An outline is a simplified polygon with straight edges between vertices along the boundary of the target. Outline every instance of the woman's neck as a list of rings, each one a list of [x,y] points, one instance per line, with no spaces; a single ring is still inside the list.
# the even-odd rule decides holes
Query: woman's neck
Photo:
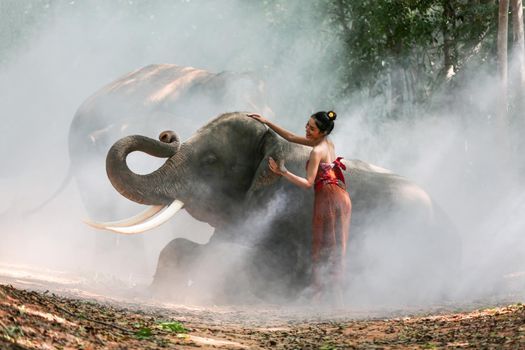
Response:
[[[326,138],[328,137],[324,136],[316,140],[314,140],[314,147],[319,145],[326,141]]]

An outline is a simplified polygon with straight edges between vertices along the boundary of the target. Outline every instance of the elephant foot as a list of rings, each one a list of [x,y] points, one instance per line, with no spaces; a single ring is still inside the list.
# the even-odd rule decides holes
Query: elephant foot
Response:
[[[181,238],[175,238],[160,253],[157,269],[150,290],[155,297],[179,303],[202,304],[225,304],[252,303],[257,300],[250,291],[246,270],[244,266],[245,253],[239,245],[224,243],[207,244],[203,245]]]

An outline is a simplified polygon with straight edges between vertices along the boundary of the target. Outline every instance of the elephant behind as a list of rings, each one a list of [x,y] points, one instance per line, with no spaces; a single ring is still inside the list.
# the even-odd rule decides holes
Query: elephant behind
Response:
[[[88,216],[100,220],[127,216],[137,210],[137,205],[122,199],[105,179],[104,160],[111,145],[120,138],[133,133],[147,134],[175,126],[182,135],[190,135],[198,126],[225,109],[266,109],[264,83],[249,73],[220,72],[216,73],[190,67],[184,67],[171,64],[154,64],[136,70],[108,84],[85,100],[76,112],[69,129],[69,170],[58,189],[39,205],[25,214],[34,214],[63,192],[71,182],[75,182],[80,198]],[[116,237],[101,233],[94,235],[94,244],[92,254],[96,268],[110,269],[108,273],[142,275],[150,270],[147,250],[142,237]],[[143,157],[129,160],[135,170],[140,171],[156,166]],[[207,229],[197,238],[202,240],[209,236],[211,230]],[[185,235],[181,229],[174,228],[175,235]],[[181,221],[191,224],[191,218],[186,215]]]
[[[247,73],[236,73],[230,72],[214,73],[191,67],[185,67],[172,64],[154,64],[136,70],[121,77],[105,86],[84,101],[75,114],[70,126],[68,143],[70,160],[69,174],[60,188],[46,203],[59,194],[72,178],[76,181],[80,195],[88,213],[92,217],[102,220],[121,215],[116,209],[119,205],[119,199],[111,188],[103,179],[105,171],[103,165],[106,154],[113,143],[120,138],[133,133],[149,134],[176,125],[181,135],[190,135],[198,124],[226,109],[248,108],[267,109],[264,90],[264,83]],[[132,208],[122,208],[128,215]],[[202,116],[196,120],[195,115]]]
[[[137,203],[156,206],[161,213],[125,224],[102,224],[106,229],[126,233],[136,232],[153,227],[174,213],[165,214],[178,202],[195,219],[206,222],[216,229],[209,243],[202,245],[180,238],[169,243],[161,252],[153,284],[154,289],[180,298],[205,294],[210,297],[249,295],[272,300],[290,300],[308,289],[311,264],[310,251],[313,191],[299,189],[268,170],[267,158],[284,159],[291,172],[304,176],[309,148],[285,141],[264,125],[250,118],[244,113],[226,113],[203,126],[182,144],[174,132],[164,133],[161,141],[138,135],[124,138],[114,144],[107,155],[106,170],[111,183],[124,196]],[[457,234],[447,218],[426,192],[409,180],[386,170],[359,160],[344,160],[347,183],[353,206],[348,259],[348,286],[359,284],[372,297],[375,280],[369,276],[380,273],[382,285],[391,287],[390,292],[402,292],[414,287],[423,294],[429,289],[438,290],[443,283],[451,280],[450,274],[459,264],[459,242]],[[133,151],[141,151],[157,157],[166,158],[164,164],[150,174],[140,175],[131,171],[126,163],[126,156]],[[219,271],[218,264],[227,257],[227,267]]]

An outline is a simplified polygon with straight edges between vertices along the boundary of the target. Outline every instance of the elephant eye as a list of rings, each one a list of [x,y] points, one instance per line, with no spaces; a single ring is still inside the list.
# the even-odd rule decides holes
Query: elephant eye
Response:
[[[212,165],[218,161],[217,156],[213,154],[208,154],[203,157],[202,162],[206,165]]]

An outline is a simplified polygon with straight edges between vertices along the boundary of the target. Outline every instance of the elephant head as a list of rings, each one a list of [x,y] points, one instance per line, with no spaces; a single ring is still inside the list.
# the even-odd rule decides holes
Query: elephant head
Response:
[[[179,209],[183,206],[191,216],[216,228],[226,226],[242,214],[247,198],[256,191],[260,185],[277,178],[268,172],[266,159],[270,154],[278,158],[282,153],[282,148],[275,134],[264,125],[250,118],[244,113],[230,113],[221,115],[204,126],[185,142],[181,144],[176,134],[171,131],[162,132],[157,140],[137,135],[122,138],[113,145],[108,153],[106,161],[106,170],[111,183],[122,195],[131,200],[152,207],[142,214],[124,221],[105,223],[90,223],[99,228],[103,228],[122,233],[138,233],[157,226],[170,218]],[[141,151],[157,157],[167,158],[164,164],[152,173],[144,175],[137,174],[130,170],[126,163],[126,156],[133,151]]]

